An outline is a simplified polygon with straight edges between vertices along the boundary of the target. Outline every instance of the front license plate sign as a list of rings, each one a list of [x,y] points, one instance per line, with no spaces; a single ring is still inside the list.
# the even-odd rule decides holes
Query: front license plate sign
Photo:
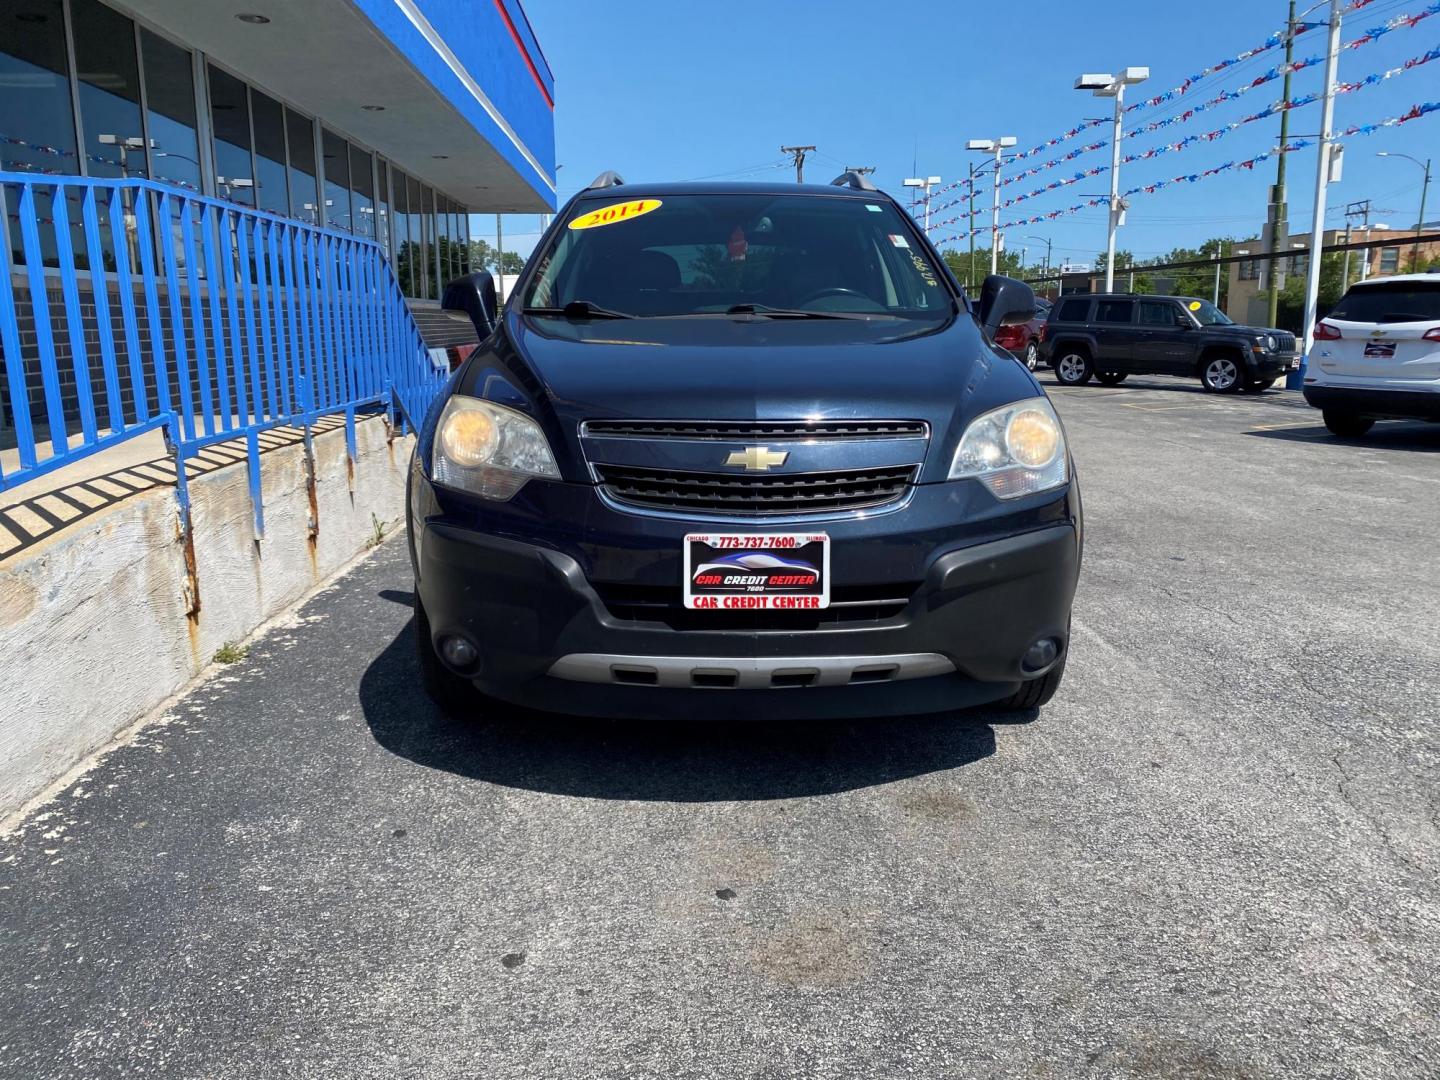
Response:
[[[687,534],[684,540],[684,602],[686,608],[708,610],[788,610],[823,609],[829,606],[829,539],[826,534],[806,533],[802,534]]]

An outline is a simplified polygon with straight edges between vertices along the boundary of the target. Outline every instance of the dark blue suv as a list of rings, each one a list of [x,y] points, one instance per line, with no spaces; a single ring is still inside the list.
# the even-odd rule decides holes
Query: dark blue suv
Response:
[[[488,274],[452,283],[444,304],[470,312],[484,336],[422,425],[410,475],[409,532],[416,582],[418,647],[427,690],[452,711],[483,695],[536,708],[597,716],[734,719],[880,715],[938,711],[990,702],[1021,710],[1045,704],[1061,682],[1082,545],[1080,496],[1061,423],[1032,374],[989,340],[998,327],[1031,318],[1035,299],[1023,283],[994,276],[972,302],[901,206],[852,173],[829,185],[625,185],[608,173],[566,205],[531,257],[501,318]]]

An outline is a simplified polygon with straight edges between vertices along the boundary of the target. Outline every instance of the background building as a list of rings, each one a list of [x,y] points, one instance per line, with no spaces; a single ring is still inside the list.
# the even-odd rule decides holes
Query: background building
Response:
[[[0,0],[0,172],[107,178],[147,178],[271,213],[379,240],[407,297],[434,301],[443,282],[466,270],[469,213],[542,212],[554,209],[553,79],[518,0],[249,0],[243,5],[202,0]],[[23,261],[15,231],[19,216],[11,205],[5,218],[14,264]],[[55,256],[53,237],[44,245],[47,265]]]

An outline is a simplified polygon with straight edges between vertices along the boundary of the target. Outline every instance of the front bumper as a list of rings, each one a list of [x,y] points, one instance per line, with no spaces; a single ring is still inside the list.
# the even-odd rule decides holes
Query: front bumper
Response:
[[[684,612],[680,602],[681,538],[696,525],[684,519],[627,513],[608,505],[586,485],[531,482],[512,504],[486,504],[432,485],[418,472],[412,475],[411,534],[418,593],[437,641],[448,634],[465,634],[481,653],[473,681],[486,695],[525,706],[584,715],[666,718],[711,718],[891,715],[949,710],[1003,698],[1036,673],[1022,670],[1021,656],[1039,638],[1054,637],[1065,650],[1080,558],[1080,512],[1076,487],[1001,508],[975,484],[920,485],[903,510],[813,524],[832,536],[832,588],[899,596],[891,608],[835,607],[808,617],[798,612],[772,629],[759,614],[753,626],[706,626],[707,612]],[[616,601],[637,591],[674,600],[670,607],[631,608]]]
[[[1302,388],[1307,403],[1319,409],[1339,411],[1377,419],[1413,419],[1440,421],[1440,384],[1433,390],[1380,389],[1339,385],[1307,385]]]
[[[1298,368],[1298,353],[1257,353],[1252,351],[1249,360],[1249,371],[1252,378],[1265,380],[1282,378],[1291,371]]]

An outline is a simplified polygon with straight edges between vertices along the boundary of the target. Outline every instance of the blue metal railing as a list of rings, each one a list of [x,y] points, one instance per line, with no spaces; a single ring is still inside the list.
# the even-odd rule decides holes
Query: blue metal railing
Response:
[[[0,353],[6,373],[0,383],[0,451],[15,459],[7,469],[0,453],[0,490],[5,490],[126,440],[160,428],[175,459],[179,504],[189,523],[184,461],[209,444],[245,437],[248,445],[257,534],[264,533],[259,498],[258,433],[280,425],[306,428],[321,415],[344,414],[352,458],[356,410],[384,408],[401,429],[418,421],[446,378],[434,367],[383,250],[376,243],[148,181],[0,174]]]

